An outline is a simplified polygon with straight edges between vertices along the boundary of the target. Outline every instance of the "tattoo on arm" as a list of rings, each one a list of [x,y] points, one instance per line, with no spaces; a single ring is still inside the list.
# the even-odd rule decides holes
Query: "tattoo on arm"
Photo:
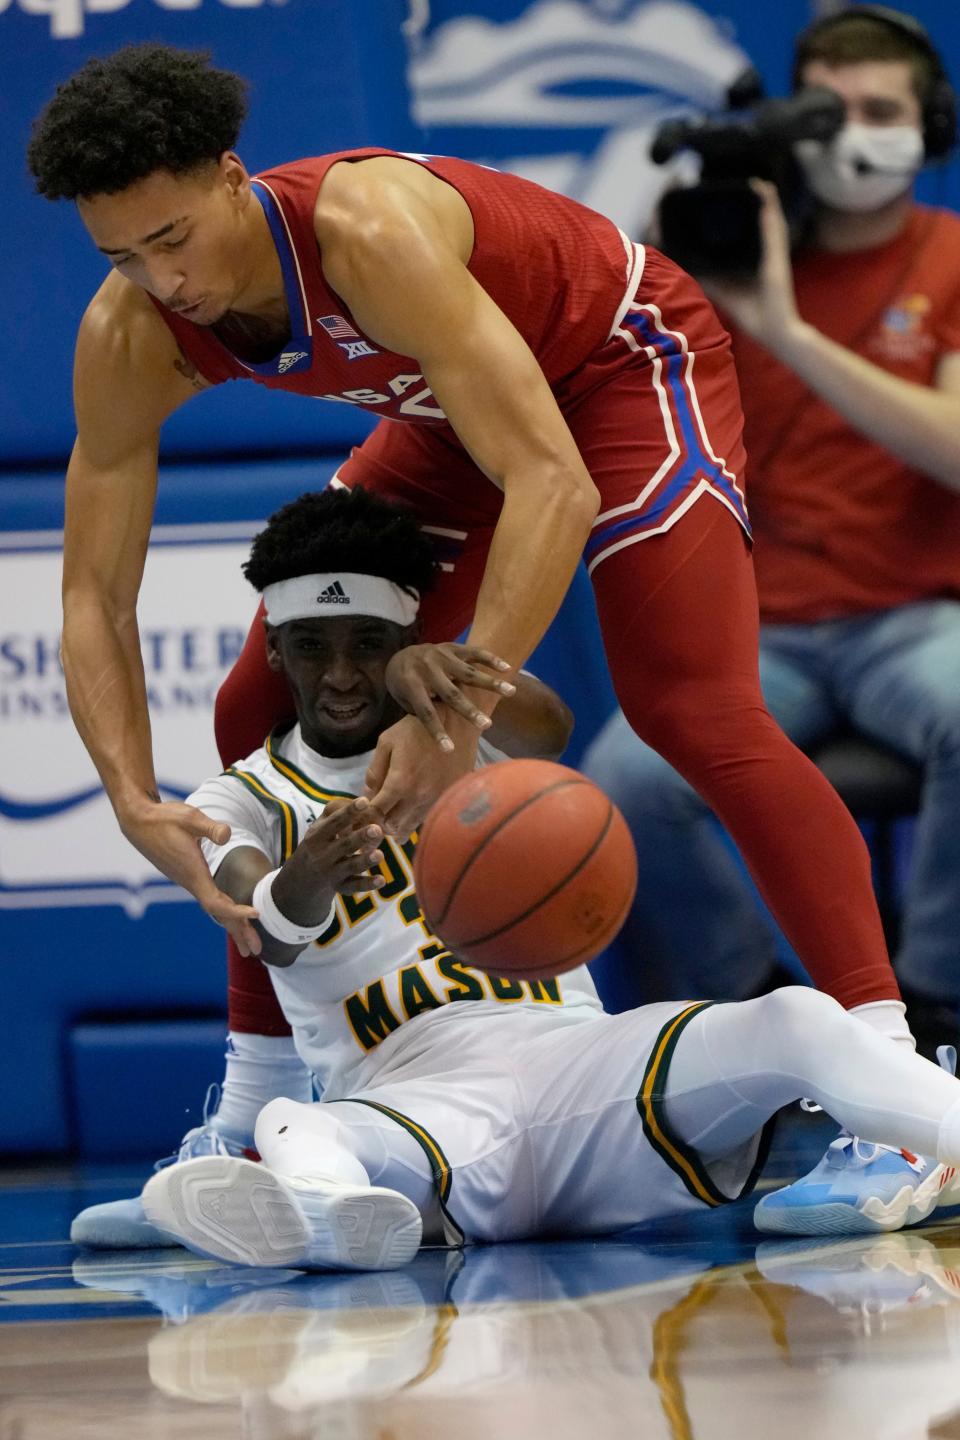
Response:
[[[179,357],[173,363],[175,368],[196,391],[203,391],[206,387],[206,383],[195,365],[181,351]]]

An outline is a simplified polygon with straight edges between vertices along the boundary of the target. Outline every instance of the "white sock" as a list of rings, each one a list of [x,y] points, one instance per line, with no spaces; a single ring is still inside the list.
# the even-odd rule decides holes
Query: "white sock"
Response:
[[[847,1012],[855,1016],[876,1031],[916,1051],[916,1041],[909,1029],[905,1013],[906,1007],[902,1001],[885,1000],[866,1003],[853,1007]]]
[[[270,1037],[243,1032],[229,1032],[225,1055],[226,1064],[220,1103],[209,1123],[221,1135],[243,1145],[252,1145],[257,1116],[266,1104],[277,1098],[287,1098],[305,1103],[313,1100],[312,1076],[298,1055],[291,1036]]]

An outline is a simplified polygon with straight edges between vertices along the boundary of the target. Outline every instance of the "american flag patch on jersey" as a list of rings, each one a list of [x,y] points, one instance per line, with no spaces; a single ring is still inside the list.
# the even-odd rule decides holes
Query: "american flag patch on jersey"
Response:
[[[332,339],[337,340],[344,338],[358,338],[358,332],[340,315],[329,315],[317,318],[318,323]]]

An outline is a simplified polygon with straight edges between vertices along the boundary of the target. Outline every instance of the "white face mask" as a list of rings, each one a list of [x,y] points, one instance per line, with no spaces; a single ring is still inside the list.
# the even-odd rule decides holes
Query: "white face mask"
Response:
[[[840,211],[863,213],[880,208],[907,191],[922,166],[924,146],[921,132],[913,126],[872,126],[848,122],[828,144],[813,140],[798,141],[793,149],[813,196],[824,204]]]

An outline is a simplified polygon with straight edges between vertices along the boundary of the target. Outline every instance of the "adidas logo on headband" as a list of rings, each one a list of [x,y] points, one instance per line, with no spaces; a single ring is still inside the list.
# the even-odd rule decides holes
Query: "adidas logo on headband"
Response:
[[[351,604],[351,600],[338,579],[319,593],[316,598],[318,604]]]
[[[295,619],[315,618],[329,606],[349,606],[355,615],[386,619],[402,626],[409,626],[416,618],[419,607],[419,597],[415,591],[405,589],[383,577],[343,571],[303,575],[272,583],[263,589],[266,618],[269,624],[280,625]]]

